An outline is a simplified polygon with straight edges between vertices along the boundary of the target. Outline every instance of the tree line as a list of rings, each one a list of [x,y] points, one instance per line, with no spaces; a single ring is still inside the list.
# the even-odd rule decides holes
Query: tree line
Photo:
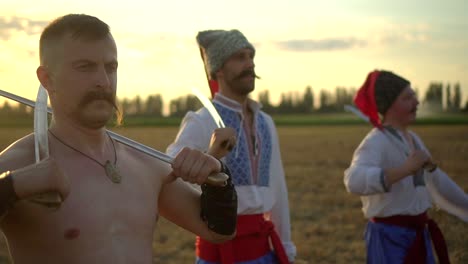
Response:
[[[321,89],[316,96],[311,86],[307,86],[303,93],[290,91],[281,93],[279,103],[275,105],[271,103],[269,90],[259,91],[257,100],[263,105],[263,110],[268,113],[273,115],[278,114],[301,114],[324,113],[332,113],[343,112],[344,105],[349,104],[353,104],[353,98],[356,92],[355,88],[337,87],[332,91]],[[415,92],[420,100],[420,109],[428,110],[434,113],[451,112],[468,112],[468,100],[463,107],[461,104],[462,97],[460,84],[456,83],[452,86],[450,83],[445,85],[440,82],[431,82],[422,99],[418,93],[418,88]],[[132,99],[127,98],[117,101],[120,107],[127,117],[140,116],[164,117],[164,105],[163,97],[159,94],[155,94],[143,98],[138,95]],[[170,100],[169,105],[169,117],[183,117],[187,111],[193,111],[198,109],[202,106],[198,99],[193,95],[186,95]],[[12,118],[32,115],[32,110],[26,106],[5,101],[3,105],[0,109],[0,116],[3,118],[8,117]]]

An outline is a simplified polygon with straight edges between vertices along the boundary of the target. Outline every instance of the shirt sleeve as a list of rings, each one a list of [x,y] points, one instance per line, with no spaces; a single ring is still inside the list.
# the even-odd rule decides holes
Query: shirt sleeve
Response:
[[[276,196],[276,201],[271,210],[271,221],[273,222],[282,242],[284,248],[290,262],[294,262],[296,255],[296,248],[291,238],[290,212],[289,207],[288,194],[284,171],[279,146],[279,141],[273,121],[270,118],[270,129],[272,137],[272,152],[271,169],[274,186],[273,185],[274,191],[273,192]]]
[[[468,223],[468,196],[446,173],[439,168],[432,173],[428,172],[425,173],[425,178],[427,187],[432,199],[433,199],[434,203],[447,212],[458,217],[464,221]]]
[[[185,147],[187,147],[205,152],[208,150],[210,140],[212,131],[209,131],[209,127],[206,126],[199,114],[191,111],[189,111],[182,120],[179,131],[174,142],[170,144],[167,148],[166,153],[171,156],[175,156],[179,151]]]
[[[429,192],[434,203],[442,209],[453,215],[454,215],[466,222],[468,222],[468,196],[463,189],[458,186],[444,171],[439,168],[431,172],[425,171],[424,175],[427,188]],[[429,151],[427,149],[422,141],[417,137],[416,137],[421,147],[430,155]]]
[[[385,175],[381,166],[383,157],[382,150],[382,140],[379,141],[375,134],[366,137],[361,143],[354,153],[350,167],[344,171],[344,183],[348,192],[360,195],[370,195],[387,192],[388,190],[385,184]]]

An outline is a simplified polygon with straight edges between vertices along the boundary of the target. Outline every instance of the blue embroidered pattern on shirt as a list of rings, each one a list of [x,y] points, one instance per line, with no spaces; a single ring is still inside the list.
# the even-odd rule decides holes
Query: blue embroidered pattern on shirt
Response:
[[[270,132],[268,128],[268,125],[263,115],[256,115],[258,116],[256,120],[257,124],[257,136],[260,140],[261,145],[260,150],[260,158],[258,166],[258,173],[259,177],[258,186],[269,186],[270,164],[272,153],[272,141]]]
[[[241,124],[241,119],[240,114],[220,104],[215,102],[215,107],[225,123],[226,127],[231,127],[237,131],[237,141],[236,145],[230,153],[226,157],[226,163],[230,170],[234,185],[254,185],[251,173],[252,169],[252,166],[249,153],[248,139]],[[258,172],[257,174],[259,178],[257,184],[260,186],[268,186],[269,182],[271,153],[272,149],[271,142],[271,135],[264,117],[258,114],[256,118],[257,130],[257,138],[261,138],[261,140],[257,140],[257,148],[259,152]]]

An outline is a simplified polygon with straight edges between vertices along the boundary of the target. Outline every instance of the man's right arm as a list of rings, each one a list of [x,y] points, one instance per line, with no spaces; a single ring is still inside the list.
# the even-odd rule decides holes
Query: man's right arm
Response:
[[[34,163],[34,147],[32,137],[26,137],[14,143],[0,154],[0,192],[0,214],[2,217],[12,208],[16,201],[33,197],[35,195],[47,193],[53,191],[58,192],[63,201],[69,192],[69,185],[68,180],[58,167],[53,158],[47,158],[38,163]]]
[[[26,136],[26,137],[17,141],[8,147],[0,153],[0,219],[2,219],[7,213],[9,209],[13,207],[14,204],[19,198],[15,189],[14,175],[13,170],[19,167],[21,167],[28,163],[28,158],[25,158],[28,156],[27,149],[28,142],[32,142],[31,140],[31,136]]]

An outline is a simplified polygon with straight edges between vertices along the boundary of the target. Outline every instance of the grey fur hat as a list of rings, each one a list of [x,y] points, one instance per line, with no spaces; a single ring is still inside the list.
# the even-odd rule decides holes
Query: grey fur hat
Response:
[[[196,37],[197,42],[202,51],[206,70],[209,75],[210,79],[214,79],[214,75],[223,65],[228,58],[239,50],[245,48],[249,48],[255,52],[255,48],[239,30],[234,29],[229,31],[223,30],[208,30],[199,32]]]

